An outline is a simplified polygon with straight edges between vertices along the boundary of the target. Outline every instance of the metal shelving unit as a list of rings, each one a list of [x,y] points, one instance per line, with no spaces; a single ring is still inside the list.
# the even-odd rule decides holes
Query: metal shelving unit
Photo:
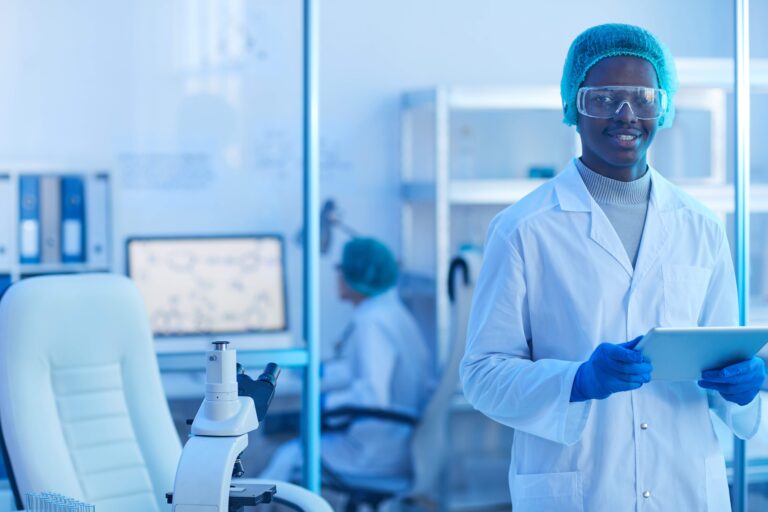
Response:
[[[450,324],[446,281],[435,276],[447,276],[450,257],[458,248],[456,241],[451,239],[451,207],[462,205],[484,205],[499,206],[512,203],[544,182],[540,179],[475,179],[470,176],[455,178],[452,169],[452,157],[456,157],[452,124],[462,114],[514,111],[552,114],[560,111],[560,99],[556,88],[475,88],[453,87],[409,92],[402,96],[402,195],[404,204],[402,214],[402,248],[404,269],[403,294],[415,301],[434,301],[426,307],[434,316],[432,337],[441,360],[444,355]],[[578,147],[578,140],[575,136],[566,134],[564,138],[571,144],[565,149],[569,153]]]

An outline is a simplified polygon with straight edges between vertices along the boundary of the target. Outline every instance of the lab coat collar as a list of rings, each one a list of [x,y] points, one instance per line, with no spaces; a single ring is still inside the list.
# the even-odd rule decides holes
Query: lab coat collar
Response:
[[[368,297],[360,303],[356,309],[357,313],[361,314],[376,308],[380,304],[394,300],[397,294],[397,287],[395,286],[385,292],[377,295]]]
[[[588,212],[592,211],[592,198],[581,177],[573,160],[571,160],[566,167],[554,180],[554,184],[560,208],[564,211],[573,211]]]
[[[573,159],[570,161],[564,170],[554,179],[556,192],[560,208],[564,211],[587,212],[592,212],[594,207],[595,203],[581,177]],[[650,202],[658,211],[666,211],[678,208],[683,204],[674,192],[671,184],[650,165],[648,170],[651,174],[651,197]]]
[[[590,238],[607,252],[625,271],[636,282],[646,274],[654,262],[660,249],[668,240],[668,232],[665,218],[667,213],[681,206],[682,202],[675,193],[671,184],[649,165],[651,176],[651,194],[636,265],[634,269],[618,235],[605,214],[592,197],[578,172],[573,159],[560,175],[555,180],[555,188],[560,207],[564,211],[591,213]]]
[[[664,246],[670,242],[669,224],[676,211],[685,205],[682,199],[676,192],[673,185],[653,168],[649,166],[649,172],[651,172],[651,195],[636,263],[633,275],[633,287],[648,273],[657,260]]]
[[[589,231],[590,238],[615,260],[625,271],[631,277],[633,273],[633,269],[623,245],[618,235],[609,220],[590,194],[579,173],[573,159],[561,174],[555,178],[555,187],[560,207],[563,211],[574,212],[585,212],[590,214]]]
[[[671,210],[675,210],[684,206],[684,204],[680,197],[675,193],[673,185],[656,170],[649,165],[649,172],[651,172],[651,198],[650,203],[658,212],[666,212]]]

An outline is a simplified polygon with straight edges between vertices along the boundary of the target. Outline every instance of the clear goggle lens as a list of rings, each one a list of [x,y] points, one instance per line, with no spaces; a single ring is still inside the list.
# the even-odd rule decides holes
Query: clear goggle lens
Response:
[[[577,97],[577,107],[579,113],[588,117],[606,119],[611,118],[619,114],[625,104],[630,108],[635,117],[646,120],[657,119],[663,115],[667,108],[667,93],[662,89],[632,86],[608,86],[604,87],[583,87],[579,89]]]

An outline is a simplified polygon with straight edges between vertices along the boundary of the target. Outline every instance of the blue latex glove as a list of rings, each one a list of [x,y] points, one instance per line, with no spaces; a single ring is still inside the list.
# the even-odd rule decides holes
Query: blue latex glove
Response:
[[[650,363],[641,352],[633,349],[643,336],[622,344],[602,343],[594,350],[589,359],[578,368],[572,387],[570,401],[575,402],[584,401],[592,399],[603,399],[614,393],[637,389],[651,380],[652,367]]]
[[[702,379],[697,383],[703,388],[718,391],[725,400],[741,405],[746,405],[754,399],[764,381],[766,373],[765,365],[762,359],[758,357],[754,357],[717,370],[707,370],[702,373]]]

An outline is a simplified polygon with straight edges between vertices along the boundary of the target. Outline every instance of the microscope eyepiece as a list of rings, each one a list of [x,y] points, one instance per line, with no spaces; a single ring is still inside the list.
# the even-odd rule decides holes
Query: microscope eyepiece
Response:
[[[243,372],[237,374],[238,390],[239,396],[247,396],[252,397],[256,411],[258,420],[263,421],[274,395],[276,383],[278,377],[280,373],[280,369],[276,363],[268,363],[265,368],[264,372],[255,380],[251,379],[248,375]]]
[[[265,381],[269,383],[274,387],[278,378],[280,373],[280,369],[276,363],[268,363],[264,371],[256,380]]]

